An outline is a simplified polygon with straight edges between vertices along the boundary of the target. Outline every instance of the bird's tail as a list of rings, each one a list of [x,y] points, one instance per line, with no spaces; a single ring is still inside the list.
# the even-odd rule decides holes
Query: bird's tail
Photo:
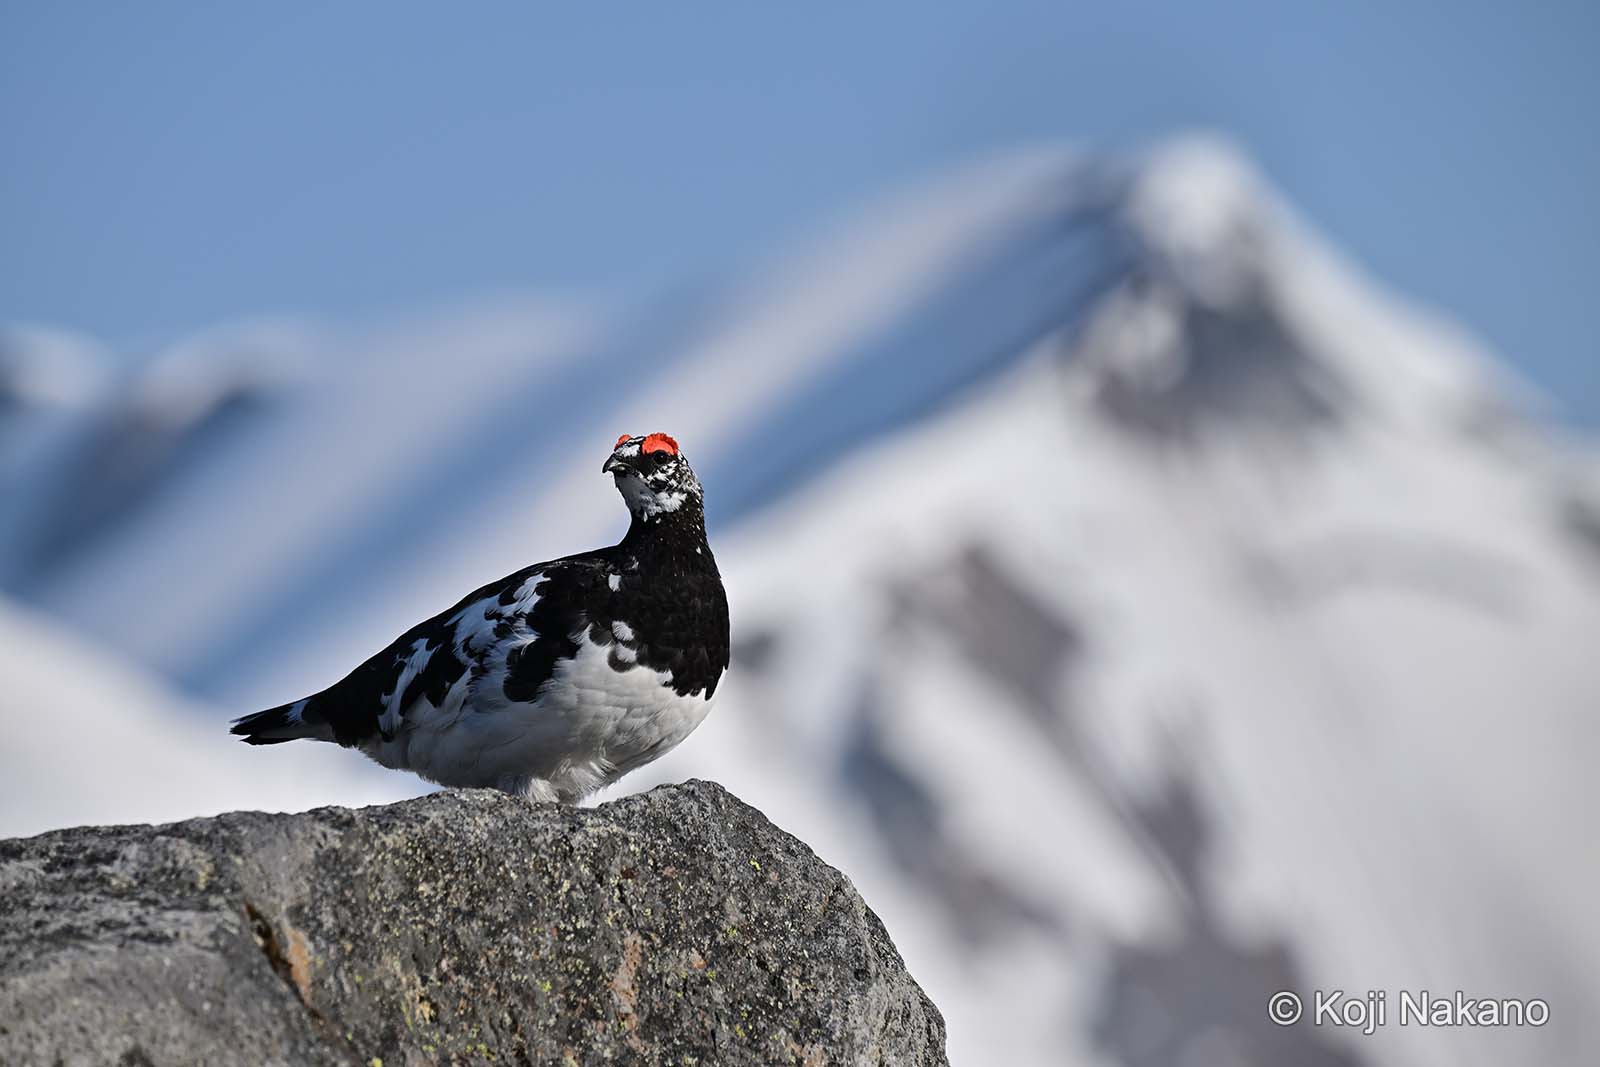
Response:
[[[232,721],[230,733],[241,736],[245,743],[256,745],[280,743],[301,738],[325,738],[329,736],[326,725],[306,721],[305,712],[309,699],[301,700],[248,715]]]

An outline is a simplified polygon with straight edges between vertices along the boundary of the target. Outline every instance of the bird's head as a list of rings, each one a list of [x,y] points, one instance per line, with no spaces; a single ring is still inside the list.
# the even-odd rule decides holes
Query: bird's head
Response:
[[[646,521],[687,508],[698,510],[702,505],[703,493],[700,483],[672,437],[661,432],[643,436],[622,435],[615,443],[612,453],[603,466],[603,471],[614,475],[616,485],[634,517]]]

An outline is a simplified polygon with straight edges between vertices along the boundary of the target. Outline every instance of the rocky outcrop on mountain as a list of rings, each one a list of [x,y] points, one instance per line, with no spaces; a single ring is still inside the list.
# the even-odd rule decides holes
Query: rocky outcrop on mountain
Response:
[[[0,843],[0,1061],[9,1064],[436,1064],[945,1064],[943,1018],[907,972],[884,928],[845,877],[717,785],[695,780],[585,810],[534,805],[489,791],[445,792],[385,807],[278,815],[239,813],[169,825],[74,829]]]

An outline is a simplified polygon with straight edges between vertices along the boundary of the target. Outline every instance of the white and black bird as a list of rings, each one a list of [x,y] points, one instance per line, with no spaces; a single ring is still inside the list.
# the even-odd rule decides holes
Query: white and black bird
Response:
[[[674,748],[706,718],[729,657],[729,614],[724,588],[705,533],[702,487],[672,437],[657,433],[619,438],[602,470],[612,475],[633,517],[627,534],[617,545],[530,566],[471,593],[450,609],[417,625],[331,687],[303,699],[237,719],[231,730],[253,745],[307,738],[358,748],[377,762],[447,786],[492,787],[540,801],[571,803]]]

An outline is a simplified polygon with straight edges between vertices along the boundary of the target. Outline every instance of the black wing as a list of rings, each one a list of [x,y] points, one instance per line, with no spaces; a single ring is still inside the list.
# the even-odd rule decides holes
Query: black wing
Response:
[[[536,564],[473,591],[452,607],[410,628],[335,684],[307,698],[235,720],[232,732],[257,745],[307,737],[334,741],[348,747],[378,736],[390,738],[398,731],[404,712],[423,696],[436,706],[442,706],[449,691],[465,674],[484,643],[503,622],[495,618],[496,607],[514,602],[519,588],[554,564]]]

